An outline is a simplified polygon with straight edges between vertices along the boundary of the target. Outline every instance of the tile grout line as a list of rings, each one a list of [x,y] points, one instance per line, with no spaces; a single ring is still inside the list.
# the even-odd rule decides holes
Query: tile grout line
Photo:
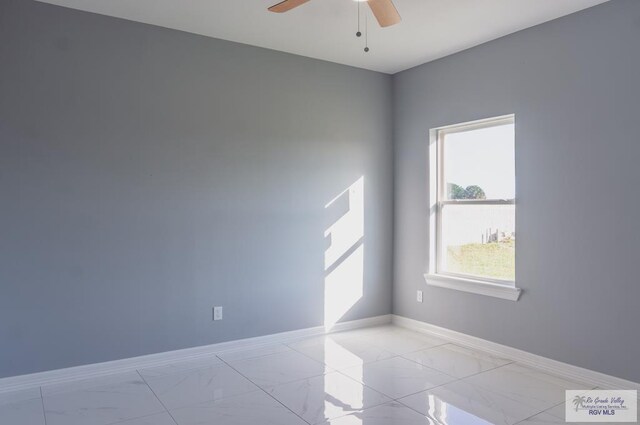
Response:
[[[126,422],[130,421],[149,417],[157,415],[166,412],[157,412],[153,413],[147,414],[141,416],[137,416],[121,420],[114,422],[110,422],[103,425],[117,425]],[[142,379],[145,384],[160,403],[165,410],[169,415],[176,425],[178,425],[177,423],[169,411],[146,381],[136,369],[136,372]],[[40,391],[43,409],[43,412],[45,412],[44,405],[44,399],[42,391],[42,387],[39,387]],[[91,387],[81,391],[91,390],[98,387]],[[45,425],[47,425],[46,416],[46,412],[45,414]]]
[[[439,385],[433,387],[425,390],[423,390],[396,398],[393,398],[393,401],[399,403],[403,406],[418,413],[423,416],[428,416],[406,404],[399,400],[416,395],[424,392],[428,392],[448,385],[466,380],[468,378],[487,372],[495,370],[516,362],[509,362],[509,363],[492,368],[484,371],[478,372],[468,376],[461,378],[456,377],[445,373],[436,369],[430,368],[438,372],[442,373],[455,379],[449,382]],[[542,410],[544,411],[539,412],[532,416],[539,414],[547,410]],[[404,358],[401,354],[400,357]],[[548,409],[554,408],[553,406]],[[482,386],[481,389],[485,389]],[[408,360],[413,360],[409,359],[405,359]],[[421,364],[416,362],[414,363]],[[423,365],[424,367],[428,367]]]
[[[417,412],[418,411],[406,405],[399,401],[400,399],[424,392],[430,391],[452,383],[462,381],[468,378],[500,368],[515,363],[520,364],[512,360],[507,363],[500,365],[460,378],[448,375],[455,379],[451,381],[437,386],[400,397],[392,397],[372,388],[345,374],[343,371],[353,366],[338,369],[329,367],[326,363],[321,362],[296,348],[291,346],[286,343],[279,343],[274,345],[285,347],[317,363],[323,364],[334,372],[336,372],[357,383],[389,398],[389,401],[362,409],[363,410],[374,408],[389,403],[396,402],[405,407]],[[395,354],[390,358],[363,363],[365,365],[395,358],[399,358],[410,361],[428,369],[447,375],[447,373],[431,367],[426,366],[415,360],[405,357],[410,354],[416,352],[424,351],[446,345],[461,346],[447,341],[446,343],[434,346],[410,351],[403,354]],[[213,355],[219,359],[221,363],[229,367],[243,377],[284,407],[289,411],[306,423],[310,423],[293,411],[264,389],[229,364],[232,360],[223,360],[218,354]],[[137,369],[137,373],[158,400],[172,420],[177,425],[177,422],[169,410],[159,398],[155,392]],[[537,415],[546,412],[563,403],[559,403],[537,413],[517,423],[519,424]],[[43,412],[45,423],[47,425],[42,389],[42,387],[39,387]],[[238,360],[238,361],[249,360],[279,353],[269,353]],[[382,349],[384,348],[366,341],[366,345]],[[313,378],[325,375],[327,373],[323,374],[301,379],[302,380]],[[331,419],[336,419],[352,414],[352,412]],[[482,352],[473,348],[462,346],[464,348],[475,351]],[[155,413],[150,415],[146,415],[139,417],[142,418],[155,415]],[[122,421],[111,423],[111,425],[117,425]],[[125,422],[129,420],[138,418],[131,418],[124,421]]]
[[[523,419],[523,420],[517,422],[513,425],[518,425],[523,424],[527,421],[535,417],[536,416],[546,412],[546,410],[542,410],[544,411],[538,412],[528,417]]]
[[[462,377],[458,377],[451,375],[444,371],[442,371],[433,367],[425,365],[417,361],[412,359],[405,356],[423,351],[427,351],[436,348],[442,347],[445,345],[452,345],[456,346],[461,347],[461,346],[451,343],[446,343],[444,344],[440,344],[429,348],[413,351],[398,355],[400,357],[404,359],[420,365],[426,368],[446,375],[456,379],[445,384],[439,385],[428,390],[423,390],[409,395],[414,395],[424,391],[428,391],[435,388],[446,385],[456,382],[461,381],[474,376],[491,371],[516,363],[516,361],[508,359],[502,359],[507,361],[507,363],[500,365],[495,366],[488,369],[477,372],[467,376]],[[473,351],[477,351],[483,353],[485,353],[480,350],[478,350],[467,347],[462,347]]]
[[[374,363],[395,358],[402,358],[411,361],[424,367],[449,376],[455,379],[451,381],[431,388],[395,398],[391,397],[360,382],[343,373],[344,370],[349,368],[339,369],[331,368],[332,370],[357,382],[365,387],[384,395],[388,397],[390,401],[360,410],[365,410],[377,407],[389,403],[396,402],[403,406],[424,416],[425,415],[400,401],[400,399],[421,393],[426,392],[457,382],[464,381],[468,378],[488,372],[513,364],[519,364],[518,362],[507,358],[508,362],[504,364],[495,366],[485,370],[460,378],[450,375],[445,372],[439,370],[422,364],[411,359],[404,357],[405,355],[434,348],[440,347],[444,345],[452,345],[483,353],[482,351],[471,347],[466,347],[449,342],[431,347],[408,352],[403,354],[398,354],[387,359],[377,360],[371,362],[363,363],[363,365]],[[564,403],[561,402],[546,409],[539,411],[517,423],[520,424],[535,416],[546,412]],[[285,344],[286,346],[304,356],[319,363],[317,360],[302,352],[295,348]],[[332,419],[342,418],[348,416],[354,412],[336,417]],[[313,377],[300,379],[302,380],[311,378]],[[271,394],[267,393],[270,396],[275,399]],[[275,400],[282,404],[279,400]]]
[[[330,371],[321,375],[316,375],[304,378],[297,379],[293,381],[282,383],[275,386],[284,385],[320,377],[333,373],[337,373],[350,380],[370,390],[389,398],[389,401],[369,407],[367,409],[380,406],[395,401],[395,399],[382,392],[356,380],[350,376],[346,375],[343,370],[358,366],[357,365],[351,366],[345,368],[337,369],[315,359],[291,346],[287,346],[293,351],[311,360],[324,365],[325,367],[330,369]],[[401,357],[396,355],[387,359],[377,360],[372,362],[364,363],[362,365],[390,359],[392,358]],[[330,419],[329,420],[337,419],[352,414],[353,412]],[[273,395],[266,393],[274,398]],[[276,400],[282,404],[277,398]],[[362,408],[361,411],[366,409]]]
[[[400,358],[414,363],[426,368],[453,378],[455,378],[451,381],[431,388],[395,398],[384,393],[356,380],[342,372],[345,370],[358,365],[337,369],[331,367],[324,362],[325,366],[330,367],[333,371],[353,380],[364,387],[376,392],[390,399],[390,401],[382,404],[397,402],[406,407],[417,412],[415,409],[413,409],[399,401],[400,399],[441,387],[445,385],[460,381],[469,377],[505,366],[512,363],[511,361],[506,364],[497,366],[493,368],[473,374],[463,378],[459,378],[448,374],[439,370],[424,365],[411,359],[404,357],[406,355],[439,347],[450,344],[450,342],[445,342],[431,347],[414,350],[401,354],[393,353],[394,356],[384,359],[363,363],[362,366],[396,358]],[[319,361],[291,346],[287,345],[292,350],[314,361],[318,362]],[[371,343],[366,344],[379,349],[386,350],[384,348]],[[304,378],[292,382],[295,382],[309,378]],[[347,416],[352,413],[349,413],[339,417]],[[376,405],[368,408],[377,407],[381,405]],[[363,411],[367,409],[360,409]],[[418,413],[422,415],[419,411]]]
[[[295,380],[281,383],[273,386],[277,386],[291,383],[327,375],[327,374],[339,372],[338,370],[305,354],[305,353],[300,352],[292,347],[287,346],[291,351],[301,355],[306,358],[314,362],[325,366],[325,372],[321,374],[315,375],[310,376],[305,378],[296,378]],[[251,360],[263,357],[281,354],[283,353],[273,353],[271,354],[245,359],[237,360],[237,362],[242,362],[246,360]],[[247,377],[238,371],[226,361],[219,357],[218,358],[230,367],[239,373],[255,385],[260,387],[252,381]],[[326,369],[330,369],[327,373]],[[235,360],[230,362],[236,362]]]
[[[422,413],[411,407],[401,402],[400,399],[436,389],[447,385],[456,382],[464,381],[468,378],[479,375],[483,373],[493,371],[500,368],[513,364],[520,364],[515,361],[510,361],[509,363],[502,365],[461,378],[457,378],[457,379],[448,383],[437,386],[430,389],[417,392],[394,400],[411,409],[423,415]],[[543,413],[548,413],[552,409],[565,403],[567,401],[563,401],[542,410],[540,410],[533,414],[513,424],[515,425],[519,425],[532,418]],[[488,392],[495,393],[495,391],[485,387],[479,386],[480,389]],[[467,382],[467,384],[472,385],[478,385],[476,384],[471,384]],[[553,415],[549,413],[552,417]]]
[[[457,380],[463,380],[488,372],[493,371],[500,368],[511,365],[512,364],[516,362],[509,361],[511,362],[505,364],[496,366],[479,372],[474,373],[470,375],[460,378],[458,378],[454,376],[454,378],[457,378]],[[445,374],[447,373],[443,372],[441,372]]]
[[[546,413],[550,410],[567,402],[565,401],[561,402],[552,406],[547,409],[540,411],[516,423],[515,425],[521,424],[536,416],[541,414]],[[554,417],[556,416],[549,413],[547,413],[551,416],[555,416]]]
[[[567,403],[567,400],[565,400],[548,408],[528,417],[517,423],[514,425],[517,425],[529,420],[535,416],[545,413],[546,413],[551,416],[556,417],[556,416],[548,412],[551,410],[563,404]],[[591,391],[595,389],[596,388],[592,389],[587,391]],[[561,418],[557,418],[561,420],[563,419]]]
[[[120,420],[116,422],[111,422],[107,424],[103,424],[106,425],[120,425],[127,422],[140,420],[141,419],[147,418],[165,413],[169,414],[169,412],[155,412],[157,413],[146,414],[142,416],[138,416],[122,420]]]
[[[47,425],[47,421],[46,412],[44,404],[44,400],[42,390],[42,386],[40,386],[39,389],[41,401],[42,409],[43,414],[44,424]]]
[[[446,386],[446,385],[461,381],[463,379],[459,378],[455,378],[454,380],[443,384],[438,385],[428,389],[424,390],[417,391],[417,392],[402,396],[397,398],[393,398],[393,401],[396,401],[404,405],[405,404],[399,401],[399,400],[422,393],[427,392]]]
[[[136,372],[147,386],[162,406],[175,424],[178,425],[178,423],[170,411],[165,405],[148,383],[146,380],[136,368]]]
[[[150,368],[160,367],[179,362],[199,359],[217,355],[257,349],[275,345],[280,345],[290,348],[288,344],[322,336],[328,336],[368,329],[392,327],[400,329],[405,329],[387,321],[370,324],[357,325],[343,329],[324,331],[301,336],[288,336],[276,341],[263,341],[251,343],[247,345],[234,348],[225,348],[215,351],[207,351],[191,354],[181,357],[153,361],[149,364],[125,366],[105,372],[86,372],[77,374],[72,377],[49,379],[45,384],[39,385],[34,383],[14,384],[7,388],[11,389],[0,388],[0,395],[29,389],[30,390],[45,386],[54,386],[101,378],[114,375],[127,373]],[[213,345],[238,342],[247,339],[276,336],[280,333],[274,333],[253,337],[236,339],[212,344]],[[312,327],[282,332],[283,333],[311,330],[315,332],[319,332]],[[62,371],[64,369],[54,369],[41,372],[33,372],[36,374]],[[68,369],[72,369],[82,366],[95,366],[99,363],[85,365],[73,366]],[[150,355],[160,355],[173,352],[172,351],[152,353]],[[6,378],[16,378],[21,376],[11,376],[0,378],[0,382]],[[379,318],[375,317],[355,320],[352,322]],[[197,346],[192,348],[206,348],[209,346]],[[263,354],[255,357],[260,357],[271,354]],[[381,315],[380,318],[385,317],[391,315]],[[134,357],[119,360],[130,360]],[[110,363],[117,360],[103,362]]]
[[[239,352],[257,350],[254,348],[249,348],[247,349],[240,349],[233,352],[222,352],[213,354],[217,359],[226,364],[228,362],[238,362],[251,360],[274,355],[286,353],[287,349],[282,351],[251,356],[249,357],[237,359],[225,360],[219,355],[231,354]],[[295,351],[285,343],[276,343],[274,344],[266,344],[258,348],[257,349],[260,349],[273,346],[281,346],[287,348],[288,350]]]
[[[432,388],[396,398],[388,395],[365,384],[360,382],[342,372],[352,367],[355,367],[359,365],[338,369],[331,367],[325,363],[322,364],[332,369],[333,373],[338,373],[371,390],[388,398],[389,398],[389,401],[358,410],[362,411],[384,405],[390,403],[396,402],[403,406],[424,416],[422,413],[415,410],[399,401],[402,398],[428,391],[464,379],[455,377],[433,368],[426,366],[407,358],[403,357],[404,355],[445,345],[449,343],[443,343],[432,347],[420,349],[402,354],[393,353],[394,356],[384,359],[363,363],[362,366],[395,358],[401,358],[420,365],[426,368],[454,378],[453,380],[444,384],[438,385]],[[294,347],[287,345],[292,350],[310,359],[319,363],[321,362],[298,350]],[[324,375],[318,375],[312,377],[299,379],[291,382],[296,382]],[[353,414],[353,412],[330,419],[338,419]],[[366,344],[382,350],[385,348],[370,343]],[[489,370],[493,370],[506,365],[506,364],[495,367]],[[488,371],[488,370],[480,372],[476,373],[477,374]]]
[[[321,362],[314,358],[304,353],[299,351],[295,348],[290,346],[286,346],[293,351],[315,362],[322,364],[331,371],[320,375],[314,375],[309,377],[297,379],[293,381],[282,383],[275,386],[284,385],[292,383],[320,377],[329,374],[333,373],[337,373],[369,389],[390,399],[390,401],[395,401],[395,399],[365,384],[358,381],[350,376],[347,375],[342,371],[353,367],[357,367],[359,365],[355,365],[339,369],[334,368],[323,362]],[[401,357],[398,355],[385,359],[372,361],[372,362],[364,363],[362,365],[390,359],[392,358]],[[375,407],[380,405],[372,406],[370,407]],[[228,366],[232,367],[231,365]]]
[[[387,402],[373,406],[369,406],[367,409],[377,407],[388,403],[397,402],[406,407],[413,409],[399,401],[400,399],[441,387],[445,385],[460,381],[473,376],[515,363],[515,361],[511,361],[506,364],[497,366],[462,378],[458,378],[450,375],[454,380],[431,388],[395,398],[377,390],[345,374],[343,371],[353,366],[338,369],[331,367],[325,363],[321,362],[305,353],[290,345],[289,344],[305,340],[303,338],[292,342],[272,344],[282,346],[305,357],[330,369],[330,373],[337,373],[359,384],[388,398]],[[392,353],[394,356],[384,359],[363,363],[365,365],[396,358],[399,358],[413,362],[431,370],[448,375],[444,372],[424,365],[414,360],[404,357],[406,355],[447,345],[461,346],[448,341],[444,343],[425,348],[410,351],[403,354]],[[217,354],[213,354],[222,364],[226,365],[253,384],[259,389],[306,423],[310,423],[289,408],[268,392],[232,366],[229,362],[233,362],[233,360],[225,360]],[[151,391],[173,421],[177,425],[177,422],[169,410],[137,369],[136,372]],[[244,361],[278,354],[280,353],[270,353],[237,360],[238,361]],[[296,380],[291,382],[300,381],[326,375],[327,373],[322,374]],[[369,346],[384,350],[384,348],[370,342],[364,342]],[[156,413],[149,415],[127,419],[124,422],[129,420],[142,418],[155,415]],[[116,425],[124,421],[118,421],[107,425]],[[468,347],[467,349],[477,351],[481,351]],[[339,417],[347,416],[352,413],[348,413]],[[40,386],[41,398],[42,396],[42,389]],[[43,410],[44,412],[44,403],[42,399]],[[536,413],[538,414],[546,411],[546,410]],[[240,395],[248,394],[249,393],[239,394]],[[47,420],[45,416],[45,425]],[[212,400],[214,402],[219,400]]]
[[[309,422],[304,419],[291,409],[264,389],[258,385],[249,378],[236,369],[230,364],[218,356],[217,357],[225,364],[250,382],[269,397],[276,401],[278,403],[305,423],[311,425]],[[317,376],[322,376],[321,374]]]
[[[405,357],[403,356],[410,354],[419,352],[417,351],[415,352],[407,353],[400,355],[396,356],[423,367],[424,368],[443,374],[450,377],[455,378],[453,382],[462,379],[455,376],[449,374],[445,372],[430,366],[427,366],[415,360]],[[425,351],[423,350],[418,350],[421,351]]]
[[[364,363],[361,365],[363,366],[385,361],[392,359],[399,358],[409,361],[436,372],[441,373],[454,379],[447,383],[438,385],[428,389],[419,391],[397,398],[392,397],[352,378],[344,373],[343,371],[350,368],[359,366],[356,365],[338,369],[331,367],[325,363],[326,366],[343,375],[353,380],[370,389],[386,396],[393,401],[397,401],[400,399],[431,390],[481,374],[487,372],[515,363],[515,361],[507,359],[508,363],[496,366],[490,368],[461,378],[454,376],[435,368],[424,365],[412,359],[405,357],[407,355],[440,347],[447,345],[456,345],[446,341],[445,343],[426,348],[423,348],[402,354],[398,354],[394,353],[394,356],[387,358]],[[304,353],[297,350],[295,347],[288,346],[293,350],[315,361],[317,360]],[[367,343],[367,344],[380,349],[385,349],[383,348],[371,343]],[[472,350],[481,352],[480,350],[470,349]]]
[[[396,402],[414,411],[418,411],[398,401],[401,399],[421,393],[430,391],[456,382],[463,381],[474,376],[492,371],[513,364],[520,364],[519,362],[508,359],[508,363],[500,365],[460,378],[449,375],[445,372],[439,370],[422,364],[415,360],[405,357],[413,353],[428,350],[446,345],[451,345],[482,353],[484,352],[471,347],[462,346],[453,342],[447,342],[430,347],[413,350],[403,354],[395,354],[389,358],[362,363],[363,366],[391,359],[398,358],[410,361],[428,369],[447,375],[455,379],[451,381],[425,390],[418,391],[414,393],[395,398],[387,395],[345,374],[343,371],[353,366],[337,369],[329,366],[325,363],[318,360],[290,345],[291,341],[287,343],[278,343],[272,345],[282,346],[330,369],[330,373],[336,372],[356,382],[364,387],[383,395],[390,399],[384,403],[370,406],[363,410],[369,409],[392,402]],[[280,401],[266,390],[254,382],[229,363],[235,360],[225,360],[217,354],[213,354],[222,364],[227,366],[246,379],[267,395],[303,421],[305,423],[310,424],[310,423]],[[138,370],[135,371],[151,391],[175,424],[179,424],[165,405]],[[43,396],[42,385],[39,389],[44,420],[45,425],[47,425],[46,411]],[[542,410],[519,422],[519,424],[535,416],[548,411],[562,404],[563,401],[544,410]],[[237,360],[238,361],[250,360],[280,353],[270,353]],[[131,420],[156,415],[157,413],[128,419],[121,421],[110,423],[114,425]],[[381,349],[385,349],[365,340],[365,345]],[[304,380],[326,375],[326,372],[322,374],[300,379],[295,381]],[[348,416],[353,412],[336,417]]]

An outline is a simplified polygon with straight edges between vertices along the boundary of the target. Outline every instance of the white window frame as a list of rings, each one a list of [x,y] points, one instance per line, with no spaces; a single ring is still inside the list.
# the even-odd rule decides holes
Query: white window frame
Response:
[[[429,156],[429,259],[429,270],[425,275],[426,285],[451,289],[515,301],[519,299],[522,290],[515,286],[515,281],[487,278],[446,272],[442,272],[442,260],[443,256],[440,252],[440,243],[442,235],[442,207],[448,205],[516,205],[516,199],[460,200],[450,200],[446,198],[446,185],[444,179],[444,136],[451,134],[516,123],[514,114],[435,128],[430,131]]]

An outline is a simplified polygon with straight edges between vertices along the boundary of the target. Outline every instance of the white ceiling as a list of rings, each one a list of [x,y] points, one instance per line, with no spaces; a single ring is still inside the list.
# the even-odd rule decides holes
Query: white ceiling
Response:
[[[39,0],[49,3],[213,37],[296,54],[387,73],[394,73],[465,49],[502,36],[602,3],[608,0],[393,0],[403,19],[400,24],[383,29],[379,27],[365,4],[360,5],[368,15],[369,41],[370,53],[363,52],[364,40],[355,37],[357,25],[357,2],[353,0],[313,0],[285,14],[269,13],[266,8],[280,0]]]

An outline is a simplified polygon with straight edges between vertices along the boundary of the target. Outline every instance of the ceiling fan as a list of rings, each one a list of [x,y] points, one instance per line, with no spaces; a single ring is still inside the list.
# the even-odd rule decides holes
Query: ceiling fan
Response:
[[[401,18],[392,0],[355,0],[358,1],[364,1],[369,4],[372,12],[381,27],[387,27],[399,23]],[[269,11],[277,13],[283,13],[288,11],[310,1],[311,0],[285,0],[268,8]]]

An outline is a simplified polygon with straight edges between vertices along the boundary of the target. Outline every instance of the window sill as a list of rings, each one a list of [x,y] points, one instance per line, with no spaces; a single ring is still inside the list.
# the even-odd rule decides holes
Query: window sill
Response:
[[[432,286],[456,290],[471,293],[494,297],[512,301],[517,301],[522,291],[518,288],[506,285],[496,284],[478,280],[430,274],[424,274],[425,280],[428,286]]]

